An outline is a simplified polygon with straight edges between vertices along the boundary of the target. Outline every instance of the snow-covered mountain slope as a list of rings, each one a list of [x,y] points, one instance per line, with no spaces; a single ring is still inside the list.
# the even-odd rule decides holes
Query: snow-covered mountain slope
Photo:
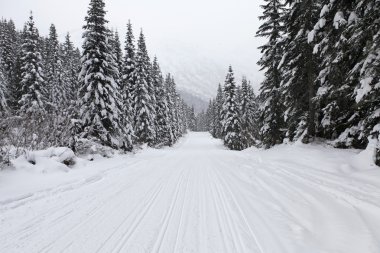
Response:
[[[179,90],[185,93],[190,94],[208,103],[208,101],[216,95],[217,87],[219,83],[224,84],[229,64],[233,66],[237,83],[240,84],[242,77],[246,75],[257,91],[262,78],[262,73],[259,72],[259,68],[256,64],[259,56],[257,49],[253,46],[241,44],[240,46],[230,47],[221,44],[213,46],[190,44],[176,40],[148,40],[148,44],[152,49],[151,53],[158,56],[163,72],[167,73],[169,72],[173,74],[177,83]]]
[[[81,164],[67,173],[60,170],[47,171],[43,174],[36,174],[38,170],[28,171],[0,171],[0,252],[68,252],[126,252],[130,253],[145,252],[174,252],[261,253],[265,252],[280,253],[309,253],[334,252],[339,253],[380,252],[380,169],[370,164],[366,153],[353,150],[339,150],[319,145],[282,145],[269,150],[250,149],[240,152],[225,149],[220,140],[212,139],[208,133],[190,133],[174,147],[160,150],[146,149],[136,155],[123,156]]]

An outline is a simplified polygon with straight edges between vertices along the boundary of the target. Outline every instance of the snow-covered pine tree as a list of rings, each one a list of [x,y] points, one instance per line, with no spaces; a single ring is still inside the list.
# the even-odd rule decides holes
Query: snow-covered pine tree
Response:
[[[172,78],[170,74],[170,73],[166,75],[165,82],[166,97],[169,113],[168,120],[169,118],[170,129],[170,133],[169,146],[173,145],[176,141],[176,126],[175,107],[174,101],[173,86]]]
[[[224,99],[223,93],[222,86],[219,84],[215,101],[215,114],[214,121],[215,133],[215,137],[221,139],[223,136],[223,128],[222,123],[223,117],[222,119],[222,114]]]
[[[353,136],[357,141],[352,143],[354,147],[360,147],[364,145],[369,146],[368,148],[374,149],[374,159],[376,164],[380,167],[380,1],[364,0],[356,2],[355,11],[350,14],[347,22],[353,25],[355,31],[349,40],[349,44],[354,49],[358,46],[362,45],[363,50],[360,51],[361,55],[357,63],[349,73],[350,80],[357,78],[359,79],[355,86],[354,92],[355,104],[355,113],[356,119],[352,121],[353,125],[343,133],[341,137],[347,136],[349,141]]]
[[[161,70],[156,57],[155,57],[153,62],[152,77],[152,81],[155,87],[156,91],[155,90],[156,98],[156,116],[155,120],[156,130],[156,138],[155,143],[158,145],[171,145],[171,135],[170,137],[171,130],[170,125],[169,110],[167,102],[167,98],[166,89],[164,85],[164,82]]]
[[[171,107],[173,117],[172,120],[172,124],[173,134],[175,142],[179,139],[181,135],[180,132],[180,126],[179,117],[180,117],[178,109],[178,95],[176,89],[176,84],[173,76],[171,76],[170,85],[169,94],[171,97],[172,102],[173,100],[172,109]]]
[[[196,131],[196,118],[194,106],[192,106],[189,111],[189,129],[192,131]]]
[[[134,108],[135,88],[136,84],[135,65],[136,65],[135,60],[136,49],[135,48],[135,41],[131,22],[129,21],[127,25],[127,31],[124,50],[125,50],[123,66],[122,73],[122,84],[124,92],[123,93],[123,97],[124,101],[123,102],[126,108],[126,112],[128,112],[128,117],[130,117],[132,122],[132,127],[134,124],[134,117],[135,113]]]
[[[117,67],[120,74],[120,80],[117,80],[117,83],[121,83],[121,79],[123,70],[123,55],[121,47],[120,38],[117,30],[116,32],[112,32],[111,36],[110,45],[113,51],[113,52],[116,62]]]
[[[1,57],[0,60],[0,117],[4,117],[4,116],[8,110],[8,108],[6,96],[7,91],[6,90],[7,88],[6,83],[5,76],[3,72],[2,61]]]
[[[243,77],[241,89],[242,91],[241,98],[240,110],[241,125],[242,131],[241,138],[245,148],[251,147],[255,144],[257,135],[255,132],[257,127],[255,120],[257,111],[257,107],[256,100],[253,90],[250,84],[245,77]]]
[[[115,33],[111,32],[110,37],[109,43],[110,51],[112,51],[118,71],[114,73],[114,79],[117,84],[118,90],[118,98],[116,99],[116,103],[118,108],[121,113],[120,118],[123,129],[124,135],[124,149],[128,151],[133,151],[133,141],[134,133],[132,125],[132,119],[129,111],[130,107],[126,98],[128,93],[127,94],[126,88],[122,79],[123,63],[123,56],[119,36],[117,30]]]
[[[315,114],[315,106],[313,99],[316,93],[316,87],[315,83],[318,64],[318,57],[313,52],[313,47],[308,42],[308,34],[313,28],[316,21],[318,21],[320,0],[303,0],[299,1],[289,0],[287,2],[289,8],[285,13],[285,21],[286,37],[284,45],[284,52],[286,52],[281,69],[283,76],[282,88],[286,110],[284,116],[287,127],[287,138],[292,141],[296,140],[300,140],[305,143],[312,141],[315,136],[316,121]]]
[[[138,48],[136,53],[135,64],[135,70],[136,80],[134,92],[134,103],[133,105],[135,113],[134,118],[134,125],[137,142],[142,143],[147,143],[150,145],[154,144],[155,136],[156,135],[155,128],[155,114],[154,95],[155,95],[152,91],[151,66],[145,42],[145,38],[142,31],[141,31],[138,43]]]
[[[77,101],[77,97],[79,88],[78,83],[78,75],[80,68],[80,55],[74,47],[73,43],[71,42],[71,38],[69,33],[65,36],[65,41],[63,44],[62,51],[63,63],[63,67],[65,87],[68,105],[73,105]]]
[[[45,69],[45,75],[48,92],[47,96],[49,100],[49,106],[48,110],[55,113],[62,110],[67,103],[67,99],[65,86],[64,79],[64,71],[62,63],[62,52],[60,46],[56,29],[54,24],[50,25],[49,37],[47,38],[46,51],[47,53],[45,61],[46,62]]]
[[[241,124],[239,116],[239,111],[237,99],[237,89],[236,85],[233,71],[230,65],[226,79],[224,88],[223,121],[224,144],[229,148],[233,150],[242,150],[244,147],[241,138]]]
[[[319,65],[319,73],[317,77],[318,90],[314,99],[316,107],[319,113],[318,117],[319,121],[318,132],[318,136],[330,139],[335,139],[346,129],[348,120],[352,117],[354,100],[352,95],[355,83],[359,80],[357,77],[347,79],[351,66],[355,65],[363,46],[358,45],[351,47],[347,38],[351,37],[355,20],[351,19],[349,25],[347,21],[353,13],[354,5],[352,1],[325,1],[325,4],[320,7],[321,10],[319,19],[314,26],[314,29],[309,33],[308,40],[314,47],[314,54],[319,55],[321,62]]]
[[[283,116],[284,109],[282,104],[280,86],[282,79],[281,71],[279,69],[284,51],[281,44],[283,31],[284,31],[283,22],[284,3],[280,0],[265,0],[265,5],[262,5],[263,13],[259,18],[264,21],[257,32],[257,36],[268,38],[268,43],[258,48],[261,50],[262,56],[258,63],[265,72],[265,78],[261,85],[259,98],[261,102],[260,119],[262,126],[260,130],[260,133],[263,145],[268,148],[274,145],[282,142],[283,138],[282,128],[284,127]]]
[[[20,88],[20,80],[19,73],[20,75],[19,64],[19,39],[19,35],[15,28],[14,22],[11,20],[7,21],[5,20],[0,21],[1,26],[0,31],[0,57],[2,61],[2,64],[4,83],[8,91],[7,96],[7,101],[10,108],[17,110],[19,106],[18,103],[21,97]]]
[[[79,75],[79,83],[80,87],[79,92],[79,108],[80,128],[76,134],[77,137],[82,138],[92,139],[101,143],[101,144],[115,148],[125,148],[125,141],[124,130],[121,121],[121,112],[118,104],[119,94],[119,88],[115,78],[118,73],[117,65],[108,41],[110,33],[106,26],[107,21],[105,18],[105,5],[103,0],[91,0],[86,19],[85,17],[86,24],[84,28],[85,31],[83,35],[84,40],[82,58],[82,68]]]
[[[22,72],[22,78],[21,82],[22,88],[22,97],[20,101],[21,108],[20,109],[21,113],[26,114],[31,117],[41,117],[45,112],[45,106],[47,99],[45,96],[47,93],[45,83],[41,54],[38,49],[38,44],[39,38],[38,31],[35,25],[32,14],[31,13],[29,20],[26,24],[23,36],[22,53],[22,64],[21,68]],[[43,120],[42,118],[38,120]]]

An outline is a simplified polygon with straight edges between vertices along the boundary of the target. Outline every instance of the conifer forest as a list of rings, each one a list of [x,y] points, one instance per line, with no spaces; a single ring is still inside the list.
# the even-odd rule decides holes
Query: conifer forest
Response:
[[[147,252],[151,253],[198,252],[238,253],[297,252],[380,253],[380,0],[375,0],[242,0],[196,0],[190,3],[179,3],[174,0],[141,1],[89,0],[43,3],[39,0],[23,0],[18,4],[4,0],[0,2],[0,252]],[[79,10],[85,10],[81,23],[76,22]],[[27,7],[29,12],[20,14]]]

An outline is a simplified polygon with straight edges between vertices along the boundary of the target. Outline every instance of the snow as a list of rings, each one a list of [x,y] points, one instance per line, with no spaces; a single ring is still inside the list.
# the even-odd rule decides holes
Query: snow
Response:
[[[66,173],[61,171],[45,174],[34,171],[16,170],[4,170],[0,172],[0,252],[210,252],[227,253],[262,252],[335,252],[348,253],[380,252],[380,169],[367,161],[367,151],[334,149],[322,144],[305,145],[301,143],[277,146],[269,150],[248,149],[241,152],[227,150],[220,140],[212,139],[208,133],[190,133],[175,146],[158,150],[147,148],[135,154],[116,156],[110,159],[100,158],[92,162],[81,160]]]

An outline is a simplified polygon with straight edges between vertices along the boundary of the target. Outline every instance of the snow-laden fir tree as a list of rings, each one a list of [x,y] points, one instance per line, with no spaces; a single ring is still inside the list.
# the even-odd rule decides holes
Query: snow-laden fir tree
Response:
[[[237,89],[236,85],[233,71],[230,65],[228,72],[225,83],[224,88],[224,95],[223,114],[222,125],[223,123],[224,145],[233,150],[242,150],[244,147],[241,138],[241,123],[239,115],[239,107],[237,99]]]
[[[65,87],[66,91],[65,91],[67,99],[67,105],[73,105],[75,100],[76,102],[79,88],[78,85],[78,75],[80,68],[80,56],[74,46],[71,40],[70,34],[68,33],[65,38],[62,48],[63,67],[63,71]]]
[[[136,55],[135,41],[131,22],[129,21],[127,25],[127,30],[124,50],[125,50],[123,66],[122,73],[122,83],[124,91],[123,96],[123,102],[129,115],[127,116],[134,120],[135,111],[134,113],[134,103],[136,79],[135,70],[135,53]],[[134,123],[132,119],[132,125]]]
[[[214,120],[213,118],[214,125],[213,123],[214,129],[214,137],[217,138],[221,138],[223,137],[222,114],[224,99],[222,87],[220,84],[218,86],[216,100],[215,98],[214,113]]]
[[[79,83],[80,87],[79,94],[79,111],[80,126],[76,137],[83,138],[92,139],[99,142],[104,145],[116,148],[125,148],[125,144],[124,127],[121,123],[121,114],[119,106],[119,86],[115,79],[118,74],[118,70],[113,53],[108,41],[110,33],[106,26],[108,21],[104,18],[106,13],[104,9],[105,5],[103,0],[91,0],[87,16],[85,19],[86,23],[83,36],[84,40],[82,58],[82,67],[79,76]]]
[[[358,77],[348,78],[348,74],[351,68],[355,63],[362,50],[363,46],[358,45],[351,47],[348,40],[351,36],[356,20],[352,17],[356,16],[353,11],[354,5],[352,1],[325,1],[325,4],[321,6],[320,16],[313,29],[308,36],[309,43],[314,46],[314,54],[320,56],[319,72],[316,80],[318,85],[318,89],[314,101],[319,114],[318,135],[328,139],[336,139],[344,129],[346,124],[352,116],[354,100],[352,95],[355,83],[358,81]]]
[[[19,106],[19,101],[21,97],[20,86],[20,50],[18,50],[20,46],[20,38],[19,34],[16,30],[13,20],[0,20],[0,57],[2,61],[1,65],[3,70],[4,85],[7,87],[8,92],[7,97],[7,101],[10,108],[17,110]]]
[[[145,42],[145,38],[142,31],[141,31],[138,43],[138,47],[135,60],[136,61],[135,66],[136,84],[135,82],[133,106],[135,114],[134,117],[134,126],[137,142],[142,143],[147,143],[150,145],[154,143],[156,133],[155,130],[155,114],[154,93],[152,90],[151,70],[151,66]]]
[[[260,116],[261,126],[260,133],[263,145],[268,148],[274,145],[282,142],[283,138],[282,128],[284,127],[283,116],[283,105],[281,99],[281,93],[280,86],[282,79],[281,71],[279,69],[282,57],[284,52],[281,45],[283,30],[283,19],[284,5],[281,0],[265,0],[265,4],[261,6],[263,9],[263,15],[258,17],[265,22],[262,24],[257,32],[257,36],[268,38],[268,43],[258,48],[261,50],[262,56],[258,63],[265,72],[265,78],[261,85],[259,98],[261,102]]]
[[[127,98],[128,98],[128,89],[123,79],[123,71],[124,67],[123,62],[123,57],[119,35],[117,31],[111,34],[110,47],[111,51],[112,51],[118,68],[118,72],[114,74],[114,78],[118,86],[118,93],[119,97],[116,101],[119,109],[121,113],[121,123],[123,127],[125,140],[124,143],[124,149],[128,151],[132,151],[133,147],[134,130],[132,124],[132,112],[130,102]]]
[[[250,84],[245,77],[243,77],[241,89],[242,92],[241,96],[240,107],[241,129],[242,127],[241,134],[241,138],[245,148],[251,147],[256,144],[257,133],[256,116],[258,108],[256,103],[256,99],[252,88]]]
[[[22,73],[21,75],[22,97],[20,101],[21,108],[20,109],[21,113],[26,114],[31,117],[40,117],[44,113],[47,100],[46,95],[46,85],[44,77],[42,60],[38,45],[39,38],[38,31],[35,25],[32,14],[26,24],[23,35],[23,43],[21,48],[22,52],[22,64],[21,69]],[[42,121],[42,118],[38,119]]]
[[[312,30],[319,15],[318,8],[320,0],[303,0],[299,1],[289,0],[287,2],[289,8],[285,13],[284,22],[286,31],[286,37],[284,45],[284,50],[285,54],[281,68],[283,75],[282,91],[284,97],[283,101],[286,108],[284,116],[287,127],[287,132],[286,137],[290,140],[300,140],[305,143],[312,141],[315,136],[315,128],[316,130],[315,106],[313,99],[316,93],[316,87],[315,83],[318,64],[318,59],[317,55],[313,54],[313,48],[308,42],[308,33]]]
[[[66,104],[67,100],[66,92],[64,76],[64,72],[62,60],[62,52],[60,46],[56,29],[53,23],[50,27],[49,37],[47,38],[46,51],[47,53],[45,61],[46,62],[45,69],[46,84],[47,86],[48,92],[47,96],[49,100],[49,110],[54,112],[61,111]]]
[[[0,57],[0,117],[4,117],[4,116],[8,110],[8,108],[6,96],[7,91],[6,90],[6,82],[4,72],[3,74],[2,61]]]
[[[121,47],[121,44],[119,36],[118,31],[114,31],[116,32],[111,32],[110,43],[111,48],[113,52],[116,62],[117,68],[118,66],[118,71],[120,75],[120,80],[115,80],[118,82],[116,83],[121,83],[122,79],[123,65],[123,55]]]
[[[169,141],[169,145],[173,145],[176,141],[176,120],[175,107],[173,86],[174,86],[173,80],[170,74],[167,74],[164,85],[165,87],[166,93],[166,97],[167,105],[169,110],[169,114],[168,117],[170,126]]]
[[[171,145],[171,130],[169,114],[169,110],[167,100],[166,87],[165,89],[162,73],[156,57],[155,57],[153,62],[152,77],[152,81],[155,87],[156,101],[156,116],[155,120],[156,130],[156,138],[155,143],[158,145]]]
[[[370,146],[372,144],[375,152],[374,157],[375,163],[380,167],[380,1],[363,0],[357,3],[356,8],[361,18],[356,24],[356,28],[358,36],[353,36],[352,43],[361,36],[363,36],[362,40],[366,40],[366,44],[364,48],[362,58],[354,68],[352,72],[354,76],[357,72],[359,75],[359,83],[357,83],[355,90],[355,97],[356,107],[360,116],[359,122],[352,129],[358,137],[359,141],[366,143],[365,139],[368,139]],[[350,45],[355,45],[358,43],[354,43]]]

